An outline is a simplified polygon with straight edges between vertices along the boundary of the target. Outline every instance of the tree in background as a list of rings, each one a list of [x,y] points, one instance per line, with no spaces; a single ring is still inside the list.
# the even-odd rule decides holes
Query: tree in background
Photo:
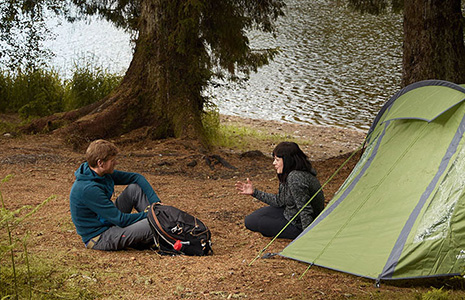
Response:
[[[89,15],[97,14],[123,28],[137,31],[133,58],[120,86],[109,96],[96,103],[79,110],[37,121],[27,128],[31,131],[40,130],[46,126],[53,128],[62,125],[65,119],[69,123],[59,130],[72,145],[79,146],[97,138],[108,138],[142,128],[146,136],[153,138],[184,137],[205,141],[202,123],[202,116],[208,99],[202,94],[213,76],[235,78],[237,74],[248,74],[268,62],[276,51],[270,50],[253,51],[249,46],[249,41],[245,33],[249,30],[261,30],[267,32],[275,32],[274,21],[283,14],[284,0],[278,0],[90,0],[73,0],[82,13]]]
[[[461,9],[461,0],[348,0],[355,9],[365,12],[377,14],[391,8],[395,11],[403,10],[403,25],[404,31],[403,54],[403,72],[402,85],[405,86],[414,82],[429,79],[441,79],[460,84],[465,83],[465,51],[463,27],[464,21]]]
[[[34,70],[46,64],[47,60],[53,53],[43,48],[42,44],[46,39],[50,37],[50,32],[45,25],[46,19],[46,12],[52,12],[58,14],[64,13],[65,7],[62,6],[62,0],[43,0],[39,1],[29,0],[2,0],[0,3],[0,61],[10,70],[16,72],[23,70]]]

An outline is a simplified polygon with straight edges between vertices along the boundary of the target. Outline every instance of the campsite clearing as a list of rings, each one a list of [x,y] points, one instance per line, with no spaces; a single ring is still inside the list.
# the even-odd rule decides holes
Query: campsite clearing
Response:
[[[58,196],[14,229],[14,237],[20,238],[28,233],[27,248],[33,264],[39,260],[51,266],[50,279],[65,277],[64,284],[95,293],[97,299],[352,299],[419,299],[430,290],[431,282],[407,282],[400,285],[383,284],[377,289],[373,281],[313,266],[300,280],[299,278],[309,265],[278,256],[268,259],[260,259],[249,265],[256,255],[269,243],[270,239],[248,231],[243,226],[243,217],[263,204],[251,198],[239,195],[234,190],[235,181],[249,176],[258,188],[272,192],[278,189],[269,154],[274,146],[273,142],[265,140],[251,142],[247,150],[258,150],[266,155],[250,156],[242,155],[246,150],[220,149],[213,152],[238,169],[230,169],[219,164],[213,164],[211,169],[205,162],[206,156],[182,140],[137,141],[137,137],[129,135],[114,140],[122,150],[118,169],[143,173],[155,188],[163,202],[184,209],[205,221],[212,231],[214,255],[207,257],[167,257],[148,251],[123,251],[114,253],[87,251],[77,235],[70,218],[68,200],[69,190],[74,179],[73,173],[84,159],[83,153],[74,152],[53,136],[42,135],[12,137],[1,135],[0,140],[0,177],[14,176],[0,187],[7,209],[14,210],[27,205],[37,205],[53,194]],[[274,134],[279,133],[294,137],[299,136],[311,141],[302,148],[310,155],[323,184],[344,161],[349,153],[363,142],[364,132],[327,127],[287,124],[227,117],[222,122],[237,122]],[[348,175],[355,163],[354,159],[324,188],[326,199],[330,199]],[[465,298],[465,292],[448,281],[449,299]],[[288,241],[276,240],[266,252],[279,252],[287,245]]]

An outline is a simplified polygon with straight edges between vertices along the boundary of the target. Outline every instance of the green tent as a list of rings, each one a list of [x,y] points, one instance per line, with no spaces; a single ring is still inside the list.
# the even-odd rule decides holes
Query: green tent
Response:
[[[380,111],[367,135],[365,151],[350,175],[318,218],[298,237],[283,250],[279,255],[312,264],[377,280],[387,280],[458,275],[465,271],[465,140],[465,87],[443,81],[429,80],[415,83],[401,90],[388,101]]]

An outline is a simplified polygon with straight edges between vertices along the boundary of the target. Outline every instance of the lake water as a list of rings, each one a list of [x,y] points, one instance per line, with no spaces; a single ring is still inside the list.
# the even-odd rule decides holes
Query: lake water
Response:
[[[264,48],[279,47],[281,51],[274,61],[250,76],[250,80],[243,83],[217,82],[206,91],[223,114],[259,119],[276,120],[295,123],[327,125],[367,130],[383,103],[399,89],[401,78],[402,52],[402,17],[398,15],[373,16],[356,13],[335,5],[333,0],[299,1],[287,1],[286,16],[279,21],[277,37],[255,32],[250,33],[251,48]],[[56,54],[52,64],[62,73],[69,76],[75,62],[81,65],[86,61],[94,65],[103,66],[112,72],[124,73],[132,58],[130,36],[103,21],[94,21],[90,23],[82,22],[71,24],[64,23],[54,28],[56,39],[47,44]]]

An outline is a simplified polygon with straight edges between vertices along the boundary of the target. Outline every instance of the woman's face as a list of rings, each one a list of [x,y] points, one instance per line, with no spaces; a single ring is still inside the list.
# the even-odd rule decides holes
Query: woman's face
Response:
[[[275,167],[277,174],[282,174],[283,172],[283,165],[284,167],[283,159],[279,157],[274,156],[273,166]]]

